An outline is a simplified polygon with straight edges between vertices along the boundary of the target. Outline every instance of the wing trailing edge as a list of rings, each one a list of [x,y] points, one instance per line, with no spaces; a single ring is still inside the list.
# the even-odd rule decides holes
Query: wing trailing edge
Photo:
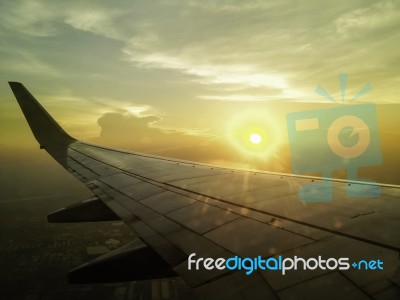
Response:
[[[144,244],[140,239],[137,239],[109,253],[103,255],[70,271],[68,275],[68,279],[70,283],[94,283],[115,282],[130,281],[145,280],[165,278],[178,276],[170,267],[155,251]]]
[[[121,220],[113,211],[104,204],[104,202],[97,198],[92,198],[87,200],[73,204],[56,211],[52,213],[47,216],[48,222],[53,223],[61,223],[84,222],[93,222],[110,221],[114,221]]]

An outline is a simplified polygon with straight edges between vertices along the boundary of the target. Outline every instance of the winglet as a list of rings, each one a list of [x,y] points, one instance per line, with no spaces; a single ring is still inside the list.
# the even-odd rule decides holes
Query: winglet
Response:
[[[67,134],[24,86],[24,85],[18,82],[8,82],[33,133],[41,148],[43,148],[55,159],[66,168],[67,149],[70,144],[76,141],[76,140]]]

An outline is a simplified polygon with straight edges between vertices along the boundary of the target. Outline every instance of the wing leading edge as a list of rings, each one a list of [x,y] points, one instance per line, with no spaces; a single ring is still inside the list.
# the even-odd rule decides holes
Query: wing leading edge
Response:
[[[77,141],[68,135],[20,83],[9,83],[38,142],[62,165],[82,182],[97,196],[93,199],[51,214],[49,220],[62,221],[91,221],[120,218],[139,235],[141,240],[75,269],[70,274],[71,282],[83,281],[96,272],[98,281],[113,281],[113,276],[108,275],[102,278],[101,274],[114,266],[123,266],[126,257],[130,257],[131,269],[137,268],[125,276],[115,276],[114,280],[134,280],[160,277],[180,275],[200,299],[263,299],[314,298],[326,297],[326,290],[332,290],[336,296],[344,299],[395,298],[400,294],[399,266],[400,230],[400,188],[393,186],[382,186],[382,196],[378,199],[355,199],[346,197],[347,182],[334,181],[335,202],[329,203],[301,203],[296,195],[302,184],[310,183],[311,179],[282,174],[242,171],[106,148]],[[263,257],[292,256],[296,255],[306,258],[321,255],[331,257],[347,256],[354,260],[380,258],[386,262],[387,266],[383,272],[351,271],[345,272],[328,270],[310,271],[297,270],[286,276],[273,272],[254,272],[249,277],[242,271],[216,270],[188,270],[188,256],[194,252],[199,257],[255,257],[259,255]],[[154,265],[145,272],[141,263],[143,260],[156,261],[160,268]],[[368,189],[368,185],[351,182],[361,189]],[[91,211],[96,211],[97,217],[85,217]]]

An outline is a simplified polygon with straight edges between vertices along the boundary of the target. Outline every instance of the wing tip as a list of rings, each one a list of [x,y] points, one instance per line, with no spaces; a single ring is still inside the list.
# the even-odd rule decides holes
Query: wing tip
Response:
[[[26,89],[24,85],[20,82],[16,81],[8,81],[8,83],[12,91],[14,92],[19,89],[24,88],[22,89]]]
[[[10,86],[15,85],[24,85],[20,82],[16,81],[8,81],[8,82]]]

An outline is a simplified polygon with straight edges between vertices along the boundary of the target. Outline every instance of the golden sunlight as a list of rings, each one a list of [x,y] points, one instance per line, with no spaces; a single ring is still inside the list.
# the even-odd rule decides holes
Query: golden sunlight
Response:
[[[261,143],[263,139],[262,138],[260,134],[256,133],[251,133],[249,137],[250,142],[256,145],[260,144],[260,141]]]
[[[279,129],[275,124],[274,118],[265,112],[251,110],[242,112],[234,117],[228,124],[228,137],[234,147],[245,155],[257,156],[267,158],[277,147],[281,138]]]

